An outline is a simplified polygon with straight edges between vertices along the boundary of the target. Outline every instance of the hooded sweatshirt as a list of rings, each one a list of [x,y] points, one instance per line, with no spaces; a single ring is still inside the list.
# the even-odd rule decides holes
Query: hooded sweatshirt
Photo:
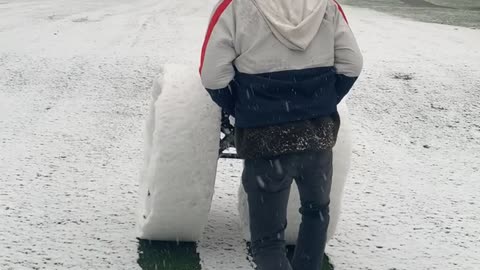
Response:
[[[362,56],[343,11],[334,0],[223,0],[218,3],[213,12],[202,49],[200,72],[203,84],[215,102],[226,112],[235,116],[237,152],[247,158],[263,157],[287,153],[325,149],[333,146],[338,128],[337,105],[350,90],[362,69]]]

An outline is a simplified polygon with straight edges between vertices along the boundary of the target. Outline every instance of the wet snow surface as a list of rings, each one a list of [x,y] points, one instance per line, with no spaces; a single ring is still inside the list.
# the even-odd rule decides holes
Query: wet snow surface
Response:
[[[0,4],[0,269],[137,269],[138,247],[134,231],[139,171],[143,155],[143,132],[152,81],[163,63],[196,64],[211,5],[197,1],[120,1],[106,1],[100,4],[95,1],[7,1]],[[345,8],[365,56],[365,71],[349,100],[355,134],[353,167],[346,191],[344,210],[337,236],[327,249],[338,269],[480,269],[479,219],[480,163],[480,31],[455,27],[414,22],[367,10]],[[241,166],[239,161],[220,161],[216,192],[208,226],[198,248],[204,269],[252,269],[246,257],[236,210],[236,194]]]

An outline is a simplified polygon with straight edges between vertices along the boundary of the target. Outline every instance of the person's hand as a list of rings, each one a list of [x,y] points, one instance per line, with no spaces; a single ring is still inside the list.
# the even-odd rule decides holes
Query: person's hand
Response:
[[[226,150],[229,148],[235,147],[234,140],[235,134],[234,121],[235,121],[234,117],[223,111],[222,110],[221,128],[221,132],[223,135],[223,137],[220,142],[220,154],[221,154]]]

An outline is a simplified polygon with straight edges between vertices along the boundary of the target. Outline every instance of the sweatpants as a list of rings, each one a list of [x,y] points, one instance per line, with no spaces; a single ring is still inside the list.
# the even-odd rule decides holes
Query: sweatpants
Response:
[[[251,247],[253,258],[258,270],[321,270],[326,243],[326,235],[330,217],[329,212],[330,195],[333,169],[332,164],[332,149],[319,152],[309,152],[283,155],[270,159],[253,159],[245,160],[245,165],[242,177],[242,183],[248,196],[251,237]],[[301,205],[300,211],[302,219],[295,251],[292,263],[288,261],[286,254],[285,231],[287,224],[286,213],[292,181],[295,180],[299,190]]]

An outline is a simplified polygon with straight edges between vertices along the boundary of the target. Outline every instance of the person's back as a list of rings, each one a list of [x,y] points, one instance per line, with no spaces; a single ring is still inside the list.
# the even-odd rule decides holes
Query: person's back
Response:
[[[252,251],[259,269],[291,269],[284,255],[283,231],[286,226],[285,214],[291,182],[295,179],[299,187],[302,204],[300,211],[303,217],[295,256],[292,265],[294,270],[310,270],[319,269],[324,250],[326,229],[328,225],[328,208],[332,169],[332,151],[340,123],[336,107],[351,88],[359,75],[362,67],[362,57],[341,7],[333,0],[223,0],[216,7],[209,26],[202,52],[200,71],[203,83],[215,102],[224,110],[235,117],[236,146],[239,156],[245,159],[245,168],[242,179],[248,197],[251,221]]]

